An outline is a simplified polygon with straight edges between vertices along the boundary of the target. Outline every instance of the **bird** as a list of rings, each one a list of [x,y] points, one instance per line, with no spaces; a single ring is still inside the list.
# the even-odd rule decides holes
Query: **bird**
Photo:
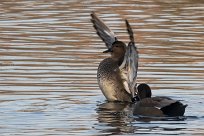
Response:
[[[99,86],[107,100],[110,101],[124,101],[131,102],[132,99],[131,94],[126,91],[121,78],[119,66],[123,61],[125,53],[125,45],[124,43],[119,41],[115,41],[113,44],[113,46],[109,49],[103,52],[106,53],[111,52],[111,57],[105,59],[101,61],[98,67],[97,74],[97,78]]]
[[[139,85],[138,84],[137,91],[138,91],[137,94],[139,101],[135,103],[133,110],[133,115],[151,116],[162,117],[168,116],[170,117],[183,116],[185,112],[185,108],[188,106],[183,104],[178,100],[175,100],[168,97],[162,97],[164,96],[158,97],[160,96],[152,97],[151,98],[152,94],[151,89],[148,84],[143,83]]]
[[[91,14],[91,20],[96,31],[99,37],[104,41],[107,48],[109,48],[103,53],[111,53],[111,57],[105,59],[101,61],[98,67],[97,74],[97,79],[99,87],[102,91],[102,92],[108,101],[125,101],[130,102],[134,101],[136,85],[137,85],[136,80],[137,76],[138,64],[138,58],[139,58],[137,49],[135,45],[133,33],[132,29],[127,20],[125,20],[128,34],[129,34],[130,41],[127,47],[124,42],[118,40],[118,39],[114,33],[96,14],[97,13],[93,12]]]

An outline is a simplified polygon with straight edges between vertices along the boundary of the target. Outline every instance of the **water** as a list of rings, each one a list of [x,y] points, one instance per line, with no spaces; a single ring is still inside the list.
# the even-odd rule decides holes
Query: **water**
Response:
[[[204,2],[201,0],[194,1],[190,0],[180,0],[172,2],[156,0],[120,1],[74,1],[60,0],[50,1],[44,0],[38,1],[15,0],[0,2],[0,98],[0,132],[2,136],[19,135],[33,136],[46,135],[126,135],[140,134],[161,135],[204,135],[204,111],[203,107],[204,93],[204,63],[203,59],[204,49],[204,23],[203,19],[204,13]],[[96,73],[97,67],[100,61],[109,55],[101,53],[105,48],[104,44],[96,34],[94,29],[90,21],[90,15],[91,11],[95,11],[117,35],[119,39],[128,43],[128,37],[125,27],[124,19],[128,19],[134,30],[137,46],[140,54],[138,77],[138,83],[147,83],[152,87],[154,95],[164,95],[176,99],[180,99],[183,103],[188,104],[184,119],[172,120],[173,119],[166,120],[132,117],[131,114],[131,108],[124,104],[118,103],[107,103],[98,86],[96,80]]]

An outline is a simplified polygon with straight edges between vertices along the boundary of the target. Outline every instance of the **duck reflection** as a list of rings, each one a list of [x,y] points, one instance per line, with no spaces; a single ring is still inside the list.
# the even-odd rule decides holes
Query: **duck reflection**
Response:
[[[132,126],[129,126],[129,125],[132,120],[132,118],[129,118],[129,115],[131,115],[131,112],[129,112],[132,107],[132,104],[128,103],[120,102],[104,102],[106,103],[98,104],[96,111],[98,115],[98,122],[97,126],[102,127],[101,129],[101,133],[112,134],[120,134],[124,132],[127,133],[125,132],[131,133],[129,132],[134,132]],[[106,128],[107,126],[107,129],[104,129],[104,127]]]

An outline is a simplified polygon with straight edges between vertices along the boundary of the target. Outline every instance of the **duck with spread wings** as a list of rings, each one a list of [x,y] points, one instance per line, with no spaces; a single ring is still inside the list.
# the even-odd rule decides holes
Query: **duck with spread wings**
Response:
[[[132,29],[127,20],[125,21],[126,23],[127,29],[130,39],[128,46],[126,46],[124,42],[118,40],[116,36],[104,22],[103,22],[93,11],[91,15],[92,19],[91,20],[96,31],[99,36],[105,43],[107,48],[109,48],[103,53],[107,53],[107,52],[111,53],[111,57],[105,59],[100,62],[97,72],[97,78],[99,86],[102,91],[102,92],[108,101],[125,101],[132,102],[134,97],[135,97],[136,83],[137,76],[138,62],[138,52],[135,43]]]

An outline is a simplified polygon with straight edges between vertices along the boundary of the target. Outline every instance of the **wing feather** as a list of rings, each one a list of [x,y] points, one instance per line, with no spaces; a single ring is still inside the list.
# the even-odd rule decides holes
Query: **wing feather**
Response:
[[[128,21],[126,19],[126,24],[128,33],[129,35],[130,41],[127,48],[126,53],[126,63],[127,75],[129,86],[131,92],[133,97],[135,96],[135,92],[137,84],[137,76],[138,64],[139,54],[138,56],[138,51],[135,45],[134,37],[133,32],[131,26],[130,26]]]
[[[96,29],[97,33],[101,39],[105,42],[107,48],[111,48],[112,44],[116,41],[117,41],[117,39],[113,31],[111,31],[109,27],[94,13],[96,12],[92,12],[91,15],[92,19],[91,20],[95,29]]]

